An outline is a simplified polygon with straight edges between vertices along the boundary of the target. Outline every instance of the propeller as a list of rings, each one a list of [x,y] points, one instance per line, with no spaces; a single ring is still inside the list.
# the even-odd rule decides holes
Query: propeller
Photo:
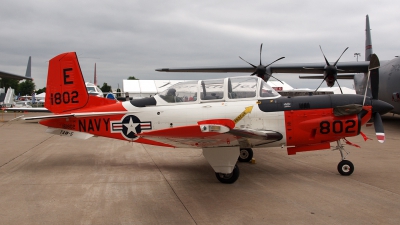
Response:
[[[342,94],[343,94],[342,90],[337,80],[337,72],[339,71],[343,71],[345,70],[338,69],[336,66],[338,62],[342,56],[349,47],[346,48],[342,53],[335,63],[332,65],[329,63],[326,57],[323,52],[322,47],[319,45],[321,51],[324,57],[326,64],[323,70],[324,72],[324,79],[315,91],[316,92],[325,80],[328,87],[332,87],[334,85],[335,81],[338,85]],[[311,68],[303,67],[304,69],[317,70],[322,70],[319,68]]]
[[[283,83],[282,81],[271,75],[273,74],[269,71],[267,71],[267,67],[276,62],[286,57],[281,57],[271,63],[267,65],[263,65],[261,59],[262,48],[263,44],[261,42],[260,51],[260,62],[258,66],[256,66],[243,59],[243,58],[239,56],[239,58],[247,63],[252,66],[255,70],[251,75],[251,76],[256,75],[262,79],[267,82],[268,81],[270,77],[272,77],[281,82],[282,83]]]
[[[365,104],[365,100],[370,77],[371,77],[371,91],[372,99],[371,97],[372,113],[373,121],[376,135],[379,142],[382,143],[385,141],[385,136],[382,119],[380,114],[385,113],[393,109],[393,106],[389,104],[378,99],[379,85],[379,71],[380,63],[378,58],[376,54],[372,54],[370,60],[367,77],[367,81],[366,88],[364,96],[363,105]]]

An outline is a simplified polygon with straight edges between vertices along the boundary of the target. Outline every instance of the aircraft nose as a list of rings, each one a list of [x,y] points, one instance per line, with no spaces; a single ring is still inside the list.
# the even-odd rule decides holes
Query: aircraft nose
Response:
[[[390,104],[386,102],[379,100],[372,100],[372,111],[374,112],[378,112],[380,114],[384,114],[392,110],[394,107]]]

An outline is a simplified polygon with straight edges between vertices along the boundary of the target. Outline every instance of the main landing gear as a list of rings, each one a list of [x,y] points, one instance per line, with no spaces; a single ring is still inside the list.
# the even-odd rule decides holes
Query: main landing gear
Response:
[[[253,157],[253,150],[250,148],[242,148],[241,147],[240,152],[238,159],[239,162],[250,162]]]
[[[354,171],[354,167],[353,163],[347,160],[345,160],[345,158],[349,153],[344,148],[340,140],[337,140],[337,145],[335,149],[333,150],[339,150],[341,155],[342,161],[340,162],[339,163],[337,167],[339,173],[344,176],[348,176],[352,174]],[[343,152],[347,153],[346,154],[345,156]]]
[[[233,183],[238,179],[239,175],[240,174],[239,169],[237,165],[236,164],[232,172],[232,173],[227,174],[223,173],[215,173],[218,180],[222,183],[232,184]]]

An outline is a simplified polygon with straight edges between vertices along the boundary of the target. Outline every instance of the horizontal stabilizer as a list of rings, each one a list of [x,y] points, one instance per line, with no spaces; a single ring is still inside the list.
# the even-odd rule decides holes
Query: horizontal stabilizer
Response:
[[[116,115],[123,114],[127,114],[127,111],[119,111],[115,112],[96,112],[82,113],[78,113],[60,114],[56,114],[44,116],[30,117],[23,118],[23,120],[31,120],[50,119],[59,118],[76,117],[80,117],[97,116]],[[135,112],[128,112],[131,113],[137,113]]]
[[[46,131],[48,133],[54,134],[57,135],[69,137],[73,137],[79,139],[85,140],[89,138],[95,136],[92,134],[86,133],[77,131],[64,129],[52,128],[48,127]]]

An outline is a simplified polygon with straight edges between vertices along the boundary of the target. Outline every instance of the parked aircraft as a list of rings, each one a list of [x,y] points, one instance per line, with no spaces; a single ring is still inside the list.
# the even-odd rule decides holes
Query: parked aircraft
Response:
[[[7,78],[19,80],[27,79],[28,80],[32,80],[31,73],[31,55],[28,60],[28,62],[25,76],[17,75],[6,72],[0,71],[0,78]]]
[[[7,107],[2,110],[9,111],[15,111],[20,112],[18,111],[31,112],[51,112],[45,107],[43,107],[43,102],[37,102],[36,104],[32,104],[32,100],[27,100],[23,101],[14,101],[8,104],[9,105],[14,105],[11,107]],[[104,97],[104,95],[100,88],[89,82],[85,82],[86,89],[89,95],[99,97]],[[31,107],[34,106],[36,107]]]
[[[361,133],[361,128],[373,115],[378,139],[380,143],[384,141],[383,125],[379,115],[392,109],[391,105],[372,97],[367,97],[363,105],[364,95],[326,95],[298,97],[282,97],[263,80],[257,77],[241,77],[183,82],[174,85],[153,97],[122,102],[88,95],[75,51],[58,55],[49,61],[45,107],[55,114],[28,118],[24,120],[40,120],[39,123],[48,127],[47,132],[63,136],[85,139],[95,136],[100,136],[145,144],[168,147],[202,148],[204,156],[215,171],[217,179],[223,183],[233,183],[239,178],[239,170],[236,161],[250,161],[253,154],[252,148],[277,146],[286,147],[289,155],[297,152],[330,149],[330,142],[336,142],[342,159],[338,166],[339,173],[343,175],[351,175],[355,169],[351,161],[345,160],[346,156],[341,140],[350,136],[355,136]],[[372,64],[371,70],[377,66]]]
[[[266,66],[262,65],[260,60],[260,64],[257,68],[253,65],[244,67],[213,67],[191,68],[168,68],[156,69],[156,71],[165,72],[202,72],[225,73],[230,72],[235,73],[249,73],[256,74],[267,82],[273,73],[324,74],[323,76],[301,76],[301,78],[311,79],[323,79],[330,88],[337,79],[354,79],[355,88],[357,94],[364,94],[367,85],[367,76],[370,57],[373,53],[370,29],[369,18],[367,14],[366,19],[365,61],[343,62],[339,62],[340,56],[337,61],[330,64],[320,48],[326,62],[320,63],[302,63],[270,64]],[[400,115],[400,85],[400,58],[396,57],[394,59],[381,61],[381,65],[380,69],[372,72],[379,74],[379,98],[386,102],[390,102],[394,107],[392,112]],[[260,49],[260,58],[261,60],[261,47]],[[378,76],[370,76],[373,78]],[[347,50],[347,47],[342,54]]]
[[[381,64],[380,69],[375,72],[379,73],[379,99],[392,104],[395,108],[390,112],[400,114],[400,59],[396,57],[391,60],[381,60]],[[354,79],[354,86],[357,94],[364,94],[365,91],[367,78],[366,73],[356,73],[343,75],[339,74],[336,79]],[[366,17],[366,29],[365,52],[365,60],[366,62],[370,60],[370,57],[373,52],[370,26],[368,14]],[[321,79],[321,76],[300,76],[301,79]]]

